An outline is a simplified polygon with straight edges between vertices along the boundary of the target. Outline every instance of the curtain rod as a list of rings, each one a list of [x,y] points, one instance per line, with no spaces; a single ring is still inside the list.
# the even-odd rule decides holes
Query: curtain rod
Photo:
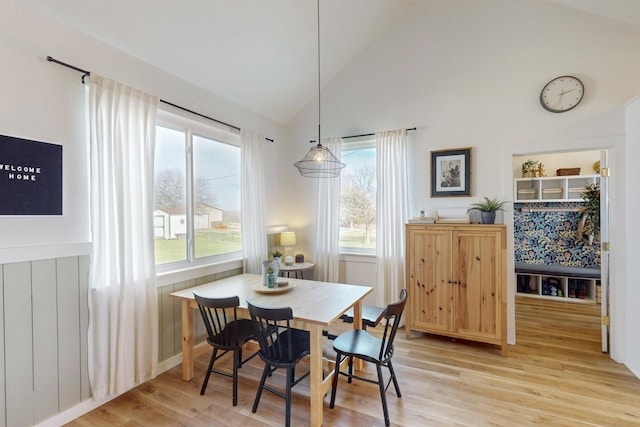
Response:
[[[368,134],[364,134],[347,136],[342,137],[342,139],[346,139],[353,138],[369,136],[373,136],[376,134],[374,133],[366,133]],[[418,128],[415,127],[411,128],[407,128],[406,131],[413,131],[417,129]]]
[[[229,127],[238,131],[241,131],[241,128],[200,113],[194,111],[170,102],[162,99],[158,100],[163,103],[184,111]],[[83,73],[82,78],[82,83],[85,84],[85,78],[91,74],[90,71],[85,70],[80,68],[58,60],[50,56],[47,56],[47,61],[55,63],[78,72]],[[270,142],[274,142],[274,140],[269,138],[264,139]]]

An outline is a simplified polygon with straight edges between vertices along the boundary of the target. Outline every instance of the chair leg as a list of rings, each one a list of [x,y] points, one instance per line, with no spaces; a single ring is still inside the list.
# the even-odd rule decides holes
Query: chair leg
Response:
[[[348,371],[349,376],[348,377],[348,383],[350,384],[352,383],[353,373],[353,356],[349,356]]]
[[[286,380],[285,399],[286,409],[285,422],[285,426],[290,427],[291,411],[291,396],[292,384],[294,380],[294,370],[295,369],[291,368],[286,370]]]
[[[233,373],[232,377],[233,385],[233,406],[237,406],[238,373],[238,369],[240,365],[241,361],[240,356],[240,351],[234,351],[233,354],[234,359],[233,364]]]
[[[217,348],[213,348],[212,356],[211,357],[207,370],[206,374],[200,393],[200,395],[204,395],[207,386],[212,370],[214,362],[216,359],[217,352]]]
[[[265,364],[265,366],[257,392],[256,396],[252,410],[252,413],[256,413],[260,399],[267,376],[271,373],[271,372],[270,368],[268,364]]]
[[[332,380],[332,389],[330,403],[330,408],[333,409],[335,404],[335,400],[337,389],[338,382],[338,378],[340,373],[340,365],[343,359],[339,353],[336,356],[336,362],[334,372],[334,376]]]
[[[377,364],[378,383],[380,391],[381,398],[386,426],[390,426],[390,422],[389,417],[387,405],[385,389],[384,379],[382,375],[382,369],[380,364]]]
[[[399,386],[391,361],[389,359],[388,366],[391,376],[396,392],[398,398],[402,398]]]

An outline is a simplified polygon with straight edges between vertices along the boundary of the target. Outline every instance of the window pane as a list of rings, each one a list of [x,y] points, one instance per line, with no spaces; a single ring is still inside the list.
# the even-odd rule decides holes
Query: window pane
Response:
[[[194,209],[195,254],[197,258],[228,253],[242,250],[241,237],[240,196],[240,148],[235,146],[200,136],[193,135]]]
[[[154,214],[155,260],[156,258],[156,265],[187,260],[186,179],[186,141],[184,132],[157,126],[156,128]]]
[[[349,166],[341,172],[341,200],[340,215],[341,223],[339,243],[340,248],[351,248],[372,249],[376,247],[376,151],[374,147],[353,149],[348,149],[348,144],[344,144],[341,153],[341,160]]]

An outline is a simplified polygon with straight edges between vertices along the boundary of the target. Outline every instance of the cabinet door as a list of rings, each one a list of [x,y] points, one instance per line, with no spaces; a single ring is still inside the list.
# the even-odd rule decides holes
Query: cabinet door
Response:
[[[409,264],[410,295],[411,325],[416,330],[445,332],[449,331],[451,327],[452,314],[451,309],[452,300],[451,287],[451,231],[445,231],[422,229],[410,231],[410,245],[412,249]]]
[[[490,338],[499,339],[501,335],[501,303],[502,299],[500,265],[502,257],[500,256],[501,240],[499,232],[471,231],[456,231],[453,238],[454,252],[453,260],[454,284],[453,294],[454,306],[454,324],[453,331],[471,338]]]

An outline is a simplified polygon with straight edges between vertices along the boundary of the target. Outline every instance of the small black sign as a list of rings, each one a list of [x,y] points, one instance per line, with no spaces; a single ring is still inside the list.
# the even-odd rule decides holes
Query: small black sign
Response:
[[[62,146],[53,144],[0,135],[0,215],[62,215]]]

